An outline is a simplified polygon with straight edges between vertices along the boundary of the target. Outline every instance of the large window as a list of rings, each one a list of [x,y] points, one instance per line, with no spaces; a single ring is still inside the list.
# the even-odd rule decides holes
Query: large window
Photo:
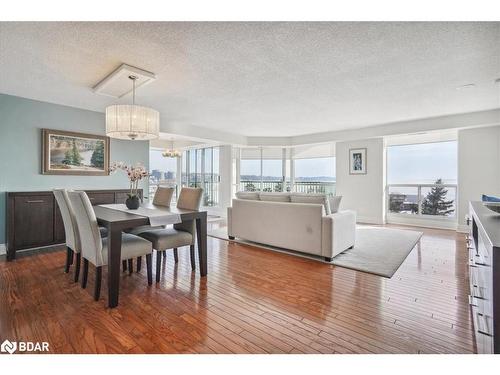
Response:
[[[388,200],[387,209],[389,214],[424,215],[456,218],[457,180],[457,141],[452,141],[404,145],[395,145],[387,147],[387,188]]]
[[[335,193],[335,161],[333,144],[324,144],[312,146],[297,147],[293,149],[287,148],[246,148],[239,150],[239,190],[250,191],[263,191],[270,192],[291,191],[311,193]]]
[[[324,157],[322,158],[316,158],[294,159],[294,191],[310,193],[335,193],[335,157]]]
[[[150,148],[149,157],[149,166],[150,170],[149,185],[149,197],[153,197],[158,185],[176,187],[177,169],[177,158],[166,158],[162,156],[163,149]]]
[[[240,162],[240,186],[239,190],[248,191],[257,191],[261,190],[262,174],[261,149],[257,148],[253,149],[249,148],[247,149],[241,149]]]
[[[277,192],[283,191],[283,181],[284,177],[283,164],[283,157],[284,153],[283,148],[245,148],[240,150],[240,183],[239,190],[248,191],[254,191]]]
[[[283,180],[284,176],[283,165],[283,148],[262,148],[262,191],[269,192],[279,192],[283,191]]]
[[[217,206],[219,201],[219,187],[220,183],[219,170],[219,147],[210,147],[207,148],[187,150],[183,153],[182,170],[182,176],[181,180],[183,186],[194,187],[202,187],[204,191],[202,205],[210,207]]]
[[[294,179],[293,190],[298,192],[313,193],[335,193],[336,173],[335,149],[333,144],[324,144],[320,145],[296,147],[293,151],[293,175]]]

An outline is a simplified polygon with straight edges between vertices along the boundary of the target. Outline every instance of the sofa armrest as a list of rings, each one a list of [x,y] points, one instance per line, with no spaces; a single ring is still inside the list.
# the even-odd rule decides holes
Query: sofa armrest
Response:
[[[351,247],[355,245],[356,219],[356,212],[351,210],[345,210],[329,215],[323,216],[322,221],[322,255],[326,258],[332,258]]]

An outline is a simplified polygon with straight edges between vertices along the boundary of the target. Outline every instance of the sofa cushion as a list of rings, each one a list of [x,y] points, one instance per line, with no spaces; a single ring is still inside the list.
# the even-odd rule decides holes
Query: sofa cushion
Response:
[[[338,212],[342,196],[336,196],[332,195],[330,196],[329,197],[330,209],[332,214]]]
[[[261,201],[286,202],[290,202],[290,193],[282,192],[261,192],[259,195]]]
[[[259,192],[255,192],[239,191],[241,192],[236,192],[236,194],[235,194],[238,199],[257,200],[259,200]]]
[[[315,193],[292,193],[290,197],[292,203],[305,203],[322,204],[326,215],[330,215],[331,213],[329,196],[327,194]]]

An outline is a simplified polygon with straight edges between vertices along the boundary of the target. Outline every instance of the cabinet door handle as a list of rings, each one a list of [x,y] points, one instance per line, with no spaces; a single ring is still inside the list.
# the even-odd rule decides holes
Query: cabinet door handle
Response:
[[[44,200],[27,200],[26,203],[44,203]]]
[[[484,300],[484,301],[488,300],[486,298],[480,295],[477,295],[473,292],[472,296],[471,294],[472,299]],[[480,294],[481,292],[481,290],[479,286],[475,285],[473,285],[473,288],[477,289]]]
[[[469,259],[469,267],[479,267],[477,266],[489,267],[489,265],[485,263],[479,262],[474,261],[474,259]]]
[[[479,306],[475,303],[474,298],[474,296],[469,295],[468,298],[470,307],[471,306],[475,307]]]
[[[475,262],[473,263],[477,266],[489,266],[489,265],[485,263],[481,263]]]

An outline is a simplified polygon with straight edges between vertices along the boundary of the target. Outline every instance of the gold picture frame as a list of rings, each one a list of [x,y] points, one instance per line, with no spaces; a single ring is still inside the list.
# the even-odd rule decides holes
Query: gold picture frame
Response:
[[[102,176],[109,175],[110,149],[110,141],[109,137],[97,135],[82,133],[48,129],[42,129],[42,174],[51,175],[81,175]]]

